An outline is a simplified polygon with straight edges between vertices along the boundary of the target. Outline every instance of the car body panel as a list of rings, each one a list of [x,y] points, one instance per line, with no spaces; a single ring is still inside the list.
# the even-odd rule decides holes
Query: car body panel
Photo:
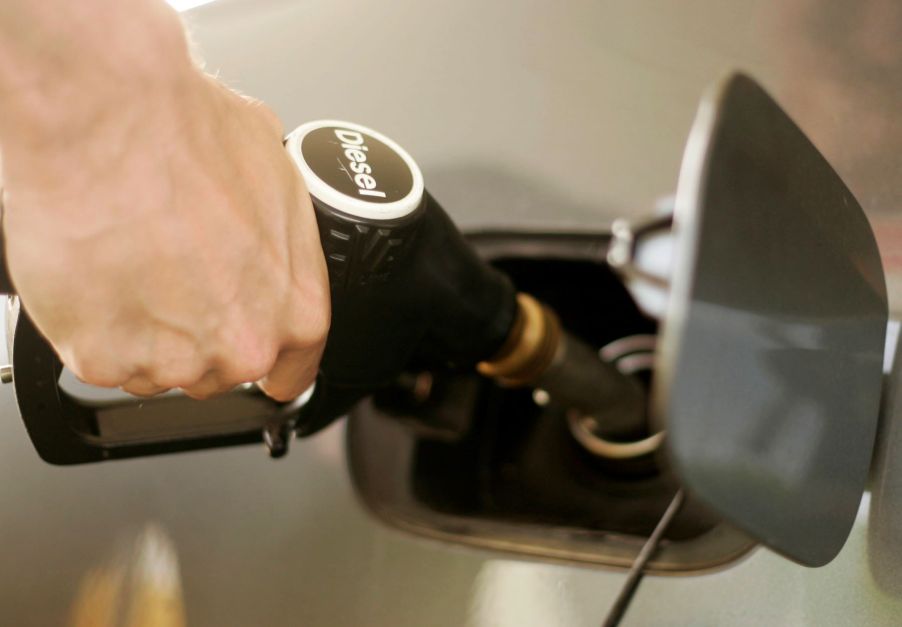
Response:
[[[428,188],[463,227],[604,228],[613,217],[646,215],[659,197],[674,191],[686,134],[705,86],[728,70],[745,69],[763,82],[838,170],[875,224],[889,273],[891,307],[899,310],[900,226],[902,123],[898,117],[902,80],[898,8],[891,2],[680,2],[473,2],[328,2],[321,0],[220,0],[185,15],[208,67],[234,87],[269,102],[287,127],[320,117],[347,118],[379,129],[398,140],[421,164]],[[256,446],[74,468],[53,468],[37,459],[8,390],[0,400],[0,473],[0,532],[5,548],[0,577],[0,623],[22,626],[62,624],[97,570],[117,561],[150,524],[174,546],[186,619],[191,626],[266,625],[505,626],[596,625],[611,605],[625,573],[527,561],[415,539],[385,528],[368,516],[353,494],[344,457],[342,424],[297,445],[287,458],[274,463]],[[762,548],[727,570],[702,576],[646,578],[627,615],[624,625],[796,625],[897,624],[902,608],[900,592],[873,576],[867,553],[877,551],[902,573],[902,549],[892,539],[877,547],[869,534],[867,496],[846,545],[835,560],[821,569],[806,569]]]

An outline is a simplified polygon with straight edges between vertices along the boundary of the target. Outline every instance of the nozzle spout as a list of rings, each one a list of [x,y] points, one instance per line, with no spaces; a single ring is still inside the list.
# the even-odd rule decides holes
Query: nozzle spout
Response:
[[[477,369],[482,375],[495,379],[499,384],[509,387],[535,387],[543,389],[560,405],[594,417],[599,427],[599,433],[616,440],[638,439],[647,435],[647,393],[637,378],[620,372],[614,365],[601,359],[597,353],[583,341],[563,329],[557,315],[548,307],[527,294],[519,293],[517,297],[518,312],[507,341],[492,359],[478,364]]]

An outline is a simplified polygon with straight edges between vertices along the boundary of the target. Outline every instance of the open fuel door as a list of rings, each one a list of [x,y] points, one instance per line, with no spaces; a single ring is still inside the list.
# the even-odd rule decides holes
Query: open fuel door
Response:
[[[816,567],[830,561],[843,545],[856,515],[870,466],[878,418],[887,312],[885,283],[877,246],[861,207],[833,169],[787,115],[754,81],[734,74],[704,98],[688,141],[678,185],[674,223],[677,247],[653,390],[655,418],[667,432],[668,457],[686,487],[727,519],[788,558]]]

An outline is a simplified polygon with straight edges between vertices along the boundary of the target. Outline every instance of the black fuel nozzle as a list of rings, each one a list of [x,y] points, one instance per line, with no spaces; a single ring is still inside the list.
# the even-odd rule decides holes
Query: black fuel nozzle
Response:
[[[553,311],[524,294],[518,295],[508,277],[479,258],[434,198],[424,190],[422,175],[411,157],[390,139],[358,125],[329,121],[306,124],[288,137],[287,148],[303,174],[312,195],[330,276],[333,312],[332,325],[313,396],[297,426],[300,434],[312,433],[346,411],[361,398],[394,382],[416,356],[419,363],[470,369],[479,365],[479,371],[507,386],[542,387],[560,404],[595,417],[607,435],[629,435],[645,425],[645,392],[640,383],[599,358],[596,352],[562,329]]]
[[[344,122],[324,121],[302,125],[286,139],[286,147],[305,180],[313,202],[330,279],[332,307],[331,328],[313,391],[288,404],[270,400],[252,386],[243,386],[222,397],[200,402],[180,395],[95,402],[61,386],[62,363],[15,299],[11,299],[13,382],[19,409],[35,448],[44,460],[57,464],[74,464],[265,441],[274,458],[286,454],[292,434],[310,435],[346,413],[357,401],[394,382],[414,363],[425,368],[468,370],[522,353],[536,333],[549,333],[539,344],[545,348],[526,361],[529,373],[515,372],[518,384],[544,387],[558,402],[598,417],[618,433],[623,423],[645,422],[644,397],[636,393],[636,382],[603,364],[591,350],[555,325],[535,326],[536,320],[556,319],[547,307],[536,305],[542,316],[528,316],[523,303],[534,302],[518,294],[508,277],[478,257],[437,202],[425,191],[421,172],[409,155],[390,139],[365,127]],[[514,383],[512,373],[484,373],[506,384]]]

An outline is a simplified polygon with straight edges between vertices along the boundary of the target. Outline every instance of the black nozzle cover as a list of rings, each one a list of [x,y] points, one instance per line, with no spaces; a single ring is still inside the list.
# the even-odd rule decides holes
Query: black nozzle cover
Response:
[[[299,435],[310,435],[345,413],[360,399],[393,382],[414,361],[427,367],[473,368],[478,362],[492,357],[506,340],[516,315],[516,292],[508,277],[481,260],[434,198],[422,188],[422,175],[406,151],[384,136],[359,125],[334,121],[305,124],[287,141],[289,152],[297,163],[310,189],[330,278],[332,306],[332,324],[313,395],[296,426]]]

